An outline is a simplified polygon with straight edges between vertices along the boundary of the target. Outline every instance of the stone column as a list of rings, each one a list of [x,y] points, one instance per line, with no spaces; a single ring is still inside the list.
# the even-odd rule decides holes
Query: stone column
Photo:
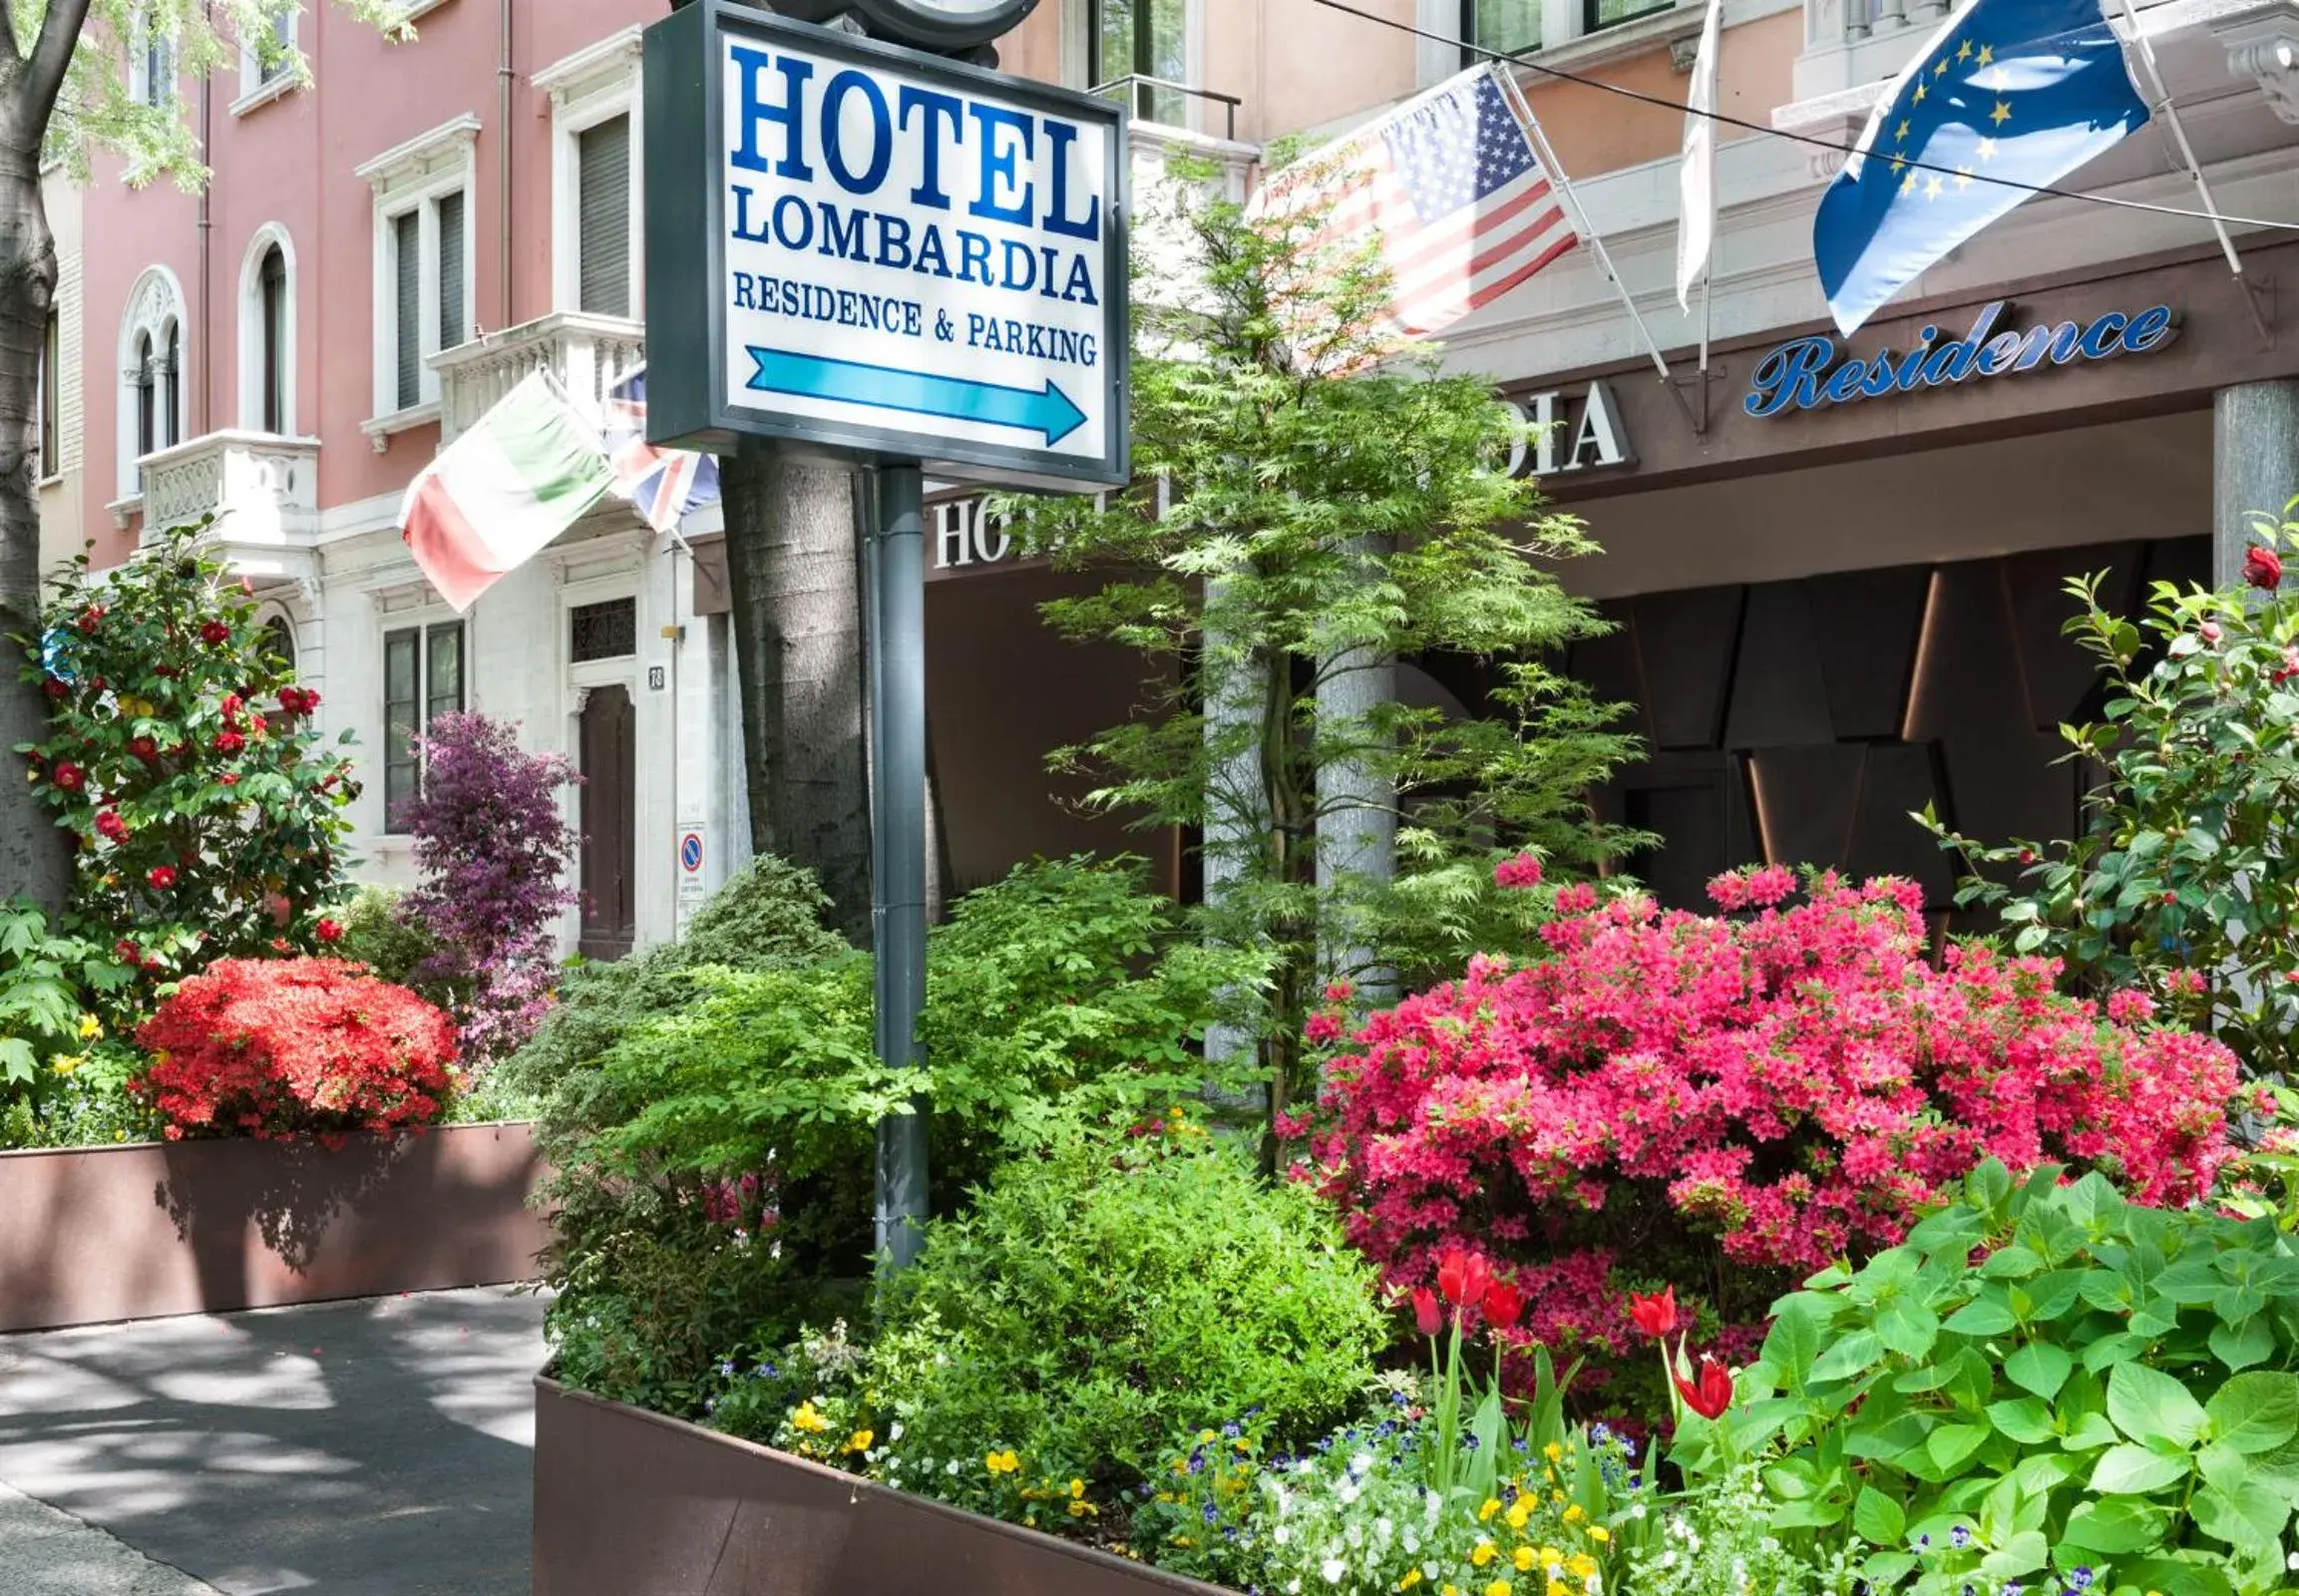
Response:
[[[2251,530],[2255,513],[2281,519],[2282,508],[2299,493],[2299,379],[2279,379],[2223,388],[2214,397],[2213,582],[2222,587],[2238,583],[2245,547],[2254,540]],[[2298,569],[2286,580],[2299,581]]]
[[[1207,578],[1203,612],[1207,617],[1201,649],[1204,731],[1209,751],[1207,808],[1202,833],[1203,886],[1206,903],[1216,906],[1249,874],[1251,853],[1259,836],[1247,819],[1244,799],[1261,788],[1259,740],[1231,747],[1241,728],[1256,726],[1260,718],[1259,692],[1249,661],[1242,658],[1213,618],[1221,612],[1222,578]],[[1218,1023],[1209,1027],[1204,1046],[1209,1062],[1239,1064],[1250,1058],[1257,1044],[1253,1031],[1242,1026]]]

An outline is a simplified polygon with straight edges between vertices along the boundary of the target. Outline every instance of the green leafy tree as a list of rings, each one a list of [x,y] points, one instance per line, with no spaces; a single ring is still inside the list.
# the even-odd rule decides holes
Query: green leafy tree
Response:
[[[73,562],[52,592],[41,644],[29,650],[20,675],[53,711],[42,739],[16,747],[31,763],[26,788],[75,846],[73,890],[63,930],[103,942],[138,980],[113,998],[131,1017],[149,1003],[155,989],[219,958],[314,950],[340,933],[322,911],[340,893],[349,820],[343,811],[359,788],[349,775],[348,730],[327,745],[310,719],[320,694],[295,684],[286,662],[269,649],[253,602],[196,544],[200,527],[172,530],[145,558],[94,581],[84,555]]]
[[[1954,832],[1929,807],[1918,817],[1966,866],[1956,902],[1996,910],[2018,952],[2056,956],[2074,978],[2093,989],[2145,986],[2184,1023],[2216,1032],[2257,1072],[2287,1070],[2291,1029],[2299,1020],[2299,602],[2279,588],[2281,552],[2299,549],[2299,521],[2258,516],[2250,584],[2216,592],[2154,584],[2145,615],[2128,620],[2101,603],[2102,575],[2075,580],[2068,590],[2083,607],[2063,628],[2099,659],[2106,694],[2099,721],[2061,727],[2071,753],[2103,773],[2087,801],[2084,833],[2069,840],[1981,843]]]
[[[277,40],[275,23],[300,9],[297,0],[11,0],[0,6],[0,634],[30,638],[37,630],[40,605],[37,403],[39,353],[57,282],[57,259],[41,189],[41,166],[54,157],[76,181],[86,181],[96,151],[119,156],[131,186],[168,178],[192,190],[207,177],[185,105],[171,93],[146,98],[131,93],[130,59],[149,50],[179,82],[236,61],[243,44],[266,65],[304,72],[300,55]],[[15,783],[0,783],[0,893],[23,892],[50,911],[61,908],[72,877],[67,839],[43,823],[38,795]],[[35,683],[0,676],[0,747],[39,740],[49,708]],[[349,13],[404,36],[406,5],[394,0],[340,0]]]
[[[1540,511],[1536,490],[1504,469],[1528,429],[1480,377],[1440,375],[1433,346],[1397,336],[1383,316],[1392,288],[1368,241],[1329,235],[1321,205],[1249,212],[1221,196],[1209,172],[1183,164],[1137,237],[1132,413],[1135,486],[1107,497],[1001,500],[1026,542],[1067,568],[1122,572],[1094,594],[1048,603],[1047,618],[1071,639],[1112,639],[1149,656],[1151,708],[1054,760],[1100,778],[1088,802],[1154,826],[1202,827],[1209,886],[1204,924],[1214,943],[1268,954],[1268,981],[1239,990],[1236,1020],[1259,1039],[1259,1069],[1276,1112],[1306,1089],[1303,1025],[1331,980],[1433,975],[1495,937],[1521,936],[1523,899],[1495,890],[1494,865],[1527,847],[1555,873],[1601,865],[1634,839],[1594,820],[1583,794],[1636,749],[1613,715],[1549,663],[1561,646],[1605,629],[1543,567],[1593,549],[1572,518]],[[1389,699],[1337,710],[1345,677],[1386,659],[1439,653],[1471,656],[1496,666],[1490,714],[1455,720]],[[1319,836],[1394,825],[1396,865],[1318,874]]]

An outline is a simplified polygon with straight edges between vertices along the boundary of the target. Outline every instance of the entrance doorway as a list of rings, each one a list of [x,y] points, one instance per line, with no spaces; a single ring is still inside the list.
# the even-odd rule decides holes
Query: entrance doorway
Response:
[[[620,684],[590,687],[579,713],[578,762],[585,781],[580,789],[580,924],[578,951],[587,959],[616,960],[631,952],[635,935],[635,709],[629,690]]]

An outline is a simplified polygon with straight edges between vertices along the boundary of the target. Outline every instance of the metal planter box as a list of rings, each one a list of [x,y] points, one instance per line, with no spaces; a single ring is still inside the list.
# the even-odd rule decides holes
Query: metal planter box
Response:
[[[541,1377],[537,1380],[534,1572],[535,1596],[1231,1596],[1213,1587],[896,1490],[685,1422],[575,1392]]]
[[[528,1123],[453,1125],[347,1141],[341,1147],[233,1139],[0,1153],[0,1331],[17,1331],[499,1283],[532,1278],[551,1235],[548,1218],[526,1204],[544,1170]]]

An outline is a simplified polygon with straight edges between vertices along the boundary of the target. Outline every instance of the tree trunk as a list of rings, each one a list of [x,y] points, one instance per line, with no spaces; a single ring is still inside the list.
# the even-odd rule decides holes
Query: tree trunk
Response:
[[[761,450],[748,449],[721,458],[733,625],[735,633],[752,847],[813,870],[833,905],[832,926],[860,948],[871,941],[871,832],[865,735],[861,590],[852,477],[842,468],[790,461]]]
[[[0,638],[39,636],[40,583],[40,522],[36,491],[38,452],[38,366],[57,278],[57,261],[40,187],[37,137],[25,148],[0,152]],[[21,893],[53,914],[66,904],[72,868],[66,836],[11,758],[0,781],[0,897]],[[21,681],[14,643],[0,644],[0,752],[44,739],[48,726],[47,702],[37,682]]]

